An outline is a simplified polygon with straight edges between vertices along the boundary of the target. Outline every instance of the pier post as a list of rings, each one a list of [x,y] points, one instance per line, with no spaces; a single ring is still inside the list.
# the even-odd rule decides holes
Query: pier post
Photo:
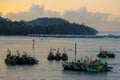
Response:
[[[77,47],[77,43],[75,41],[75,59],[74,59],[76,62],[76,58],[77,50],[76,52]]]
[[[33,51],[34,49],[35,39],[33,39]]]

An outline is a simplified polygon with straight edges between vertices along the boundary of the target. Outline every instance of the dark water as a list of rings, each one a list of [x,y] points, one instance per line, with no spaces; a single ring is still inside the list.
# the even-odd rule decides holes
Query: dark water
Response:
[[[0,80],[120,80],[120,39],[106,38],[92,39],[91,37],[90,39],[86,38],[44,38],[34,37],[35,39],[35,49],[33,52],[32,45],[32,41],[33,37],[0,37]],[[74,43],[77,42],[77,58],[88,56],[92,58],[96,58],[96,56],[99,52],[99,50],[100,46],[101,46],[106,49],[113,51],[116,55],[116,58],[114,59],[103,59],[103,60],[108,62],[110,65],[114,67],[112,71],[110,72],[103,72],[93,73],[87,72],[69,71],[64,71],[61,64],[63,62],[61,61],[47,61],[47,57],[50,47],[55,48],[60,48],[60,51],[63,52],[63,48],[65,47],[69,57],[69,60],[73,60],[74,58]],[[38,65],[30,66],[6,66],[4,62],[5,56],[8,48],[14,53],[16,53],[16,50],[19,50],[22,54],[22,51],[27,51],[31,56],[35,56],[38,60],[39,58],[39,63]]]

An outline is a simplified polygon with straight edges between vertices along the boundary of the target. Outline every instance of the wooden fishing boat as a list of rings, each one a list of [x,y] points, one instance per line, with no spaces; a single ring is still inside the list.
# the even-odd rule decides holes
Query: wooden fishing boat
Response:
[[[68,56],[66,52],[65,51],[65,47],[64,49],[64,53],[63,51],[61,59],[65,61],[68,60]]]
[[[88,57],[84,59],[82,57],[80,60],[76,60],[76,48],[77,44],[75,44],[75,59],[73,61],[69,62],[63,62],[62,65],[64,70],[75,70],[80,71],[93,72],[101,72],[106,71],[104,72],[109,71],[111,71],[113,67],[108,66],[108,64],[106,61],[105,63],[100,60],[96,59],[94,60],[90,60]]]
[[[112,53],[112,52],[105,50],[103,50],[100,46],[100,52],[97,56],[101,58],[115,58],[115,54]]]
[[[55,60],[61,60],[61,53],[59,52],[59,48],[58,48],[56,53],[55,54]]]
[[[51,48],[49,54],[47,58],[49,60],[54,60],[55,58],[54,54],[53,53]]]
[[[27,55],[26,51],[25,53],[24,51],[22,55],[21,56],[18,50],[17,51],[16,50],[17,54],[12,54],[10,50],[8,48],[7,52],[8,50],[8,54],[6,56],[5,63],[8,65],[31,65],[38,64],[38,60],[34,57],[32,57],[29,55]]]

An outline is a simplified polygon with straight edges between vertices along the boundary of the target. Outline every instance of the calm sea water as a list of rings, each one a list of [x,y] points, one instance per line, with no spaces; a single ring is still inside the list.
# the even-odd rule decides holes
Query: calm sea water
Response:
[[[1,35],[0,40],[0,80],[120,80],[120,39],[108,38],[67,38],[49,38],[33,37],[2,37]],[[48,62],[47,57],[50,47],[55,48],[55,49],[60,48],[60,51],[63,52],[63,48],[66,48],[66,51],[69,57],[69,59],[70,61],[74,59],[74,43],[77,42],[77,58],[84,57],[88,56],[92,58],[96,58],[96,56],[99,52],[99,50],[100,46],[101,46],[106,49],[110,50],[116,54],[116,58],[114,59],[103,59],[103,60],[108,62],[110,65],[114,67],[112,71],[110,72],[103,72],[93,73],[87,72],[69,71],[64,71],[62,65],[61,66],[62,61],[49,61]],[[4,61],[7,51],[8,47],[13,53],[16,53],[16,50],[18,50],[22,53],[23,51],[27,51],[29,55],[34,56],[38,59],[39,59],[39,63],[38,65],[30,66],[19,66],[21,65],[13,66],[9,66],[5,65]],[[34,38],[35,40],[35,49],[33,52],[32,45],[32,39]]]

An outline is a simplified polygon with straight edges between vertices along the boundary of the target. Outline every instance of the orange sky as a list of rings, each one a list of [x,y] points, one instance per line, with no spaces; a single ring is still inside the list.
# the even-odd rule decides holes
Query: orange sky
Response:
[[[91,26],[101,31],[120,31],[120,0],[0,0],[0,16],[2,13],[2,16],[10,18],[12,20],[31,20],[42,17],[56,17],[56,11],[61,13],[62,14],[57,14],[59,18],[60,17],[63,18],[72,22],[80,23],[83,22],[86,24]],[[44,5],[43,10],[44,13],[43,14],[41,13],[40,15],[40,9],[42,5]],[[84,10],[81,12],[79,11]],[[35,7],[35,12],[34,10]],[[8,14],[11,13],[13,14]],[[85,13],[87,14],[84,14]]]
[[[84,6],[87,7],[88,11],[94,12],[98,12],[99,10],[99,12],[110,13],[117,16],[120,16],[120,9],[119,11],[120,6],[119,3],[120,5],[120,0],[0,0],[0,12],[4,15],[8,14],[6,13],[14,12],[16,13],[22,11],[28,11],[31,5],[34,4],[44,5],[46,10],[50,9],[51,10],[61,12],[65,12],[63,11],[68,10],[72,9],[75,10],[79,9]]]

